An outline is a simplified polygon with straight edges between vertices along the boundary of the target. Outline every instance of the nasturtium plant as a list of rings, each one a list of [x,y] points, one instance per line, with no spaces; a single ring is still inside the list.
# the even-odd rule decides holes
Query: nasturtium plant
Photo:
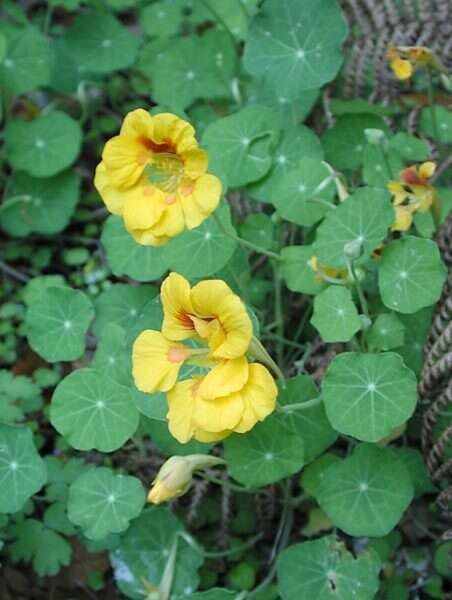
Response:
[[[0,123],[2,127],[0,227],[0,530],[1,594],[10,599],[29,591],[40,597],[122,597],[136,600],[398,600],[447,597],[450,586],[449,546],[446,541],[451,411],[447,404],[450,375],[450,300],[452,176],[449,168],[452,124],[446,95],[452,90],[444,1],[429,11],[410,2],[342,2],[338,0],[139,0],[5,2],[0,6]]]

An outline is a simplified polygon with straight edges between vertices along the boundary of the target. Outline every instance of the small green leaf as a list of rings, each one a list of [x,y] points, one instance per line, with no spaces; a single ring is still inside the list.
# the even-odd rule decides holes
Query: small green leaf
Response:
[[[304,463],[304,444],[298,433],[288,428],[279,416],[275,414],[258,424],[246,435],[234,434],[224,441],[225,460],[227,461],[230,474],[238,481],[244,485],[250,487],[264,486],[289,476],[300,470]]]
[[[185,232],[168,243],[165,247],[165,258],[170,270],[177,272],[190,279],[194,278],[209,277],[223,268],[232,256],[237,246],[237,242],[233,238],[236,234],[231,222],[230,211],[227,205],[223,204],[216,212],[215,216],[211,216],[195,229]],[[217,223],[217,217],[222,226]],[[230,232],[228,236],[225,232]]]
[[[235,60],[234,55],[235,51],[230,37],[225,33],[210,30],[201,36],[186,36],[173,39],[170,46],[166,49],[159,59],[153,62],[151,67],[153,98],[160,104],[169,106],[176,110],[181,111],[185,109],[198,99],[230,98],[231,94],[231,87],[234,71]]]
[[[25,376],[15,376],[9,371],[2,369],[0,372],[0,421],[7,423],[11,423],[20,420],[24,417],[24,412],[41,408],[42,402],[39,386],[33,383],[31,379]]]
[[[283,218],[293,223],[310,226],[320,220],[333,206],[331,201],[335,194],[336,188],[330,171],[326,165],[319,160],[308,157],[300,159],[297,164],[286,173],[285,177],[275,184],[269,197],[272,203]]]
[[[272,167],[265,177],[249,186],[249,190],[252,197],[264,202],[272,201],[278,197],[278,190],[284,189],[284,185],[287,177],[292,171],[297,169],[299,163],[302,158],[309,158],[313,160],[322,160],[323,156],[323,152],[320,141],[311,129],[302,125],[283,130],[280,141],[274,152],[274,159]]]
[[[32,561],[33,567],[37,574],[42,577],[48,575],[56,575],[62,567],[69,565],[72,551],[70,545],[62,536],[48,528],[41,522],[34,519],[27,519],[13,526],[8,530],[17,539],[12,545],[10,550],[13,561],[17,561],[21,560]]]
[[[2,489],[8,492],[0,495],[0,513],[14,513],[22,509],[27,500],[42,488],[48,478],[44,462],[39,455],[34,445],[31,431],[28,427],[0,424],[0,478]]]
[[[430,153],[428,145],[425,141],[405,132],[399,132],[389,139],[389,147],[397,151],[399,155],[403,158],[414,162],[419,161],[424,161],[428,159]]]
[[[394,150],[385,148],[384,150],[382,146],[368,145],[364,151],[363,168],[363,174],[364,180],[368,185],[372,186],[385,188],[390,180],[398,180],[399,176],[399,172],[403,169],[404,164],[398,152]]]
[[[404,346],[397,349],[397,351],[403,358],[407,366],[413,370],[416,374],[420,373],[423,363],[423,348],[431,327],[433,311],[433,307],[427,307],[415,313],[406,315],[398,315],[405,328],[405,341]]]
[[[313,315],[310,321],[319,332],[323,340],[330,343],[350,341],[355,334],[361,329],[361,321],[350,291],[344,287],[338,286],[330,286],[315,297],[314,302],[314,310]]]
[[[380,562],[377,555],[372,552],[363,552],[355,559],[342,542],[337,541],[336,536],[326,536],[318,540],[296,544],[285,549],[279,556],[277,562],[278,588],[283,600],[356,600],[373,600],[379,587],[379,576]]]
[[[380,291],[383,303],[390,309],[403,313],[413,313],[436,302],[439,298],[446,276],[446,269],[442,262],[437,244],[430,240],[408,236],[391,243],[384,248],[382,259],[379,265],[378,279]]]
[[[435,115],[435,122],[433,119],[431,107],[424,108],[421,113],[420,126],[420,130],[437,141],[440,141],[444,144],[448,144],[452,143],[452,116],[451,112],[448,108],[441,106],[435,106],[433,110]],[[436,121],[436,128],[434,124]]]
[[[26,328],[28,340],[34,351],[50,362],[75,360],[83,354],[85,349],[85,336],[94,314],[94,309],[89,299],[80,291],[67,287],[48,287],[36,298],[27,311],[26,316]]]
[[[34,27],[16,28],[9,27],[1,33],[5,34],[7,43],[6,52],[0,60],[0,89],[4,89],[14,95],[20,95],[45,85],[49,82],[50,74],[53,58],[48,40]]]
[[[271,152],[277,141],[279,134],[279,120],[277,114],[270,109],[263,106],[254,105],[245,108],[238,112],[215,121],[207,127],[203,136],[203,142],[209,154],[209,163],[215,170],[215,165],[219,164],[227,177],[228,186],[238,187],[257,180],[264,176],[270,169],[272,162]]]
[[[173,545],[177,541],[177,549],[174,576],[170,592],[175,595],[180,594],[188,596],[197,588],[199,580],[197,570],[203,561],[202,556],[193,546],[188,544],[180,534],[185,532],[183,526],[173,513],[166,508],[158,507],[145,509],[140,517],[133,522],[121,540],[119,547],[111,553],[111,561],[114,571],[115,580],[120,590],[128,597],[134,599],[144,598],[149,592],[150,585],[158,588]]]
[[[272,220],[265,213],[249,214],[240,227],[240,233],[242,237],[259,247],[265,249],[270,249],[273,244],[273,232],[274,228]]]
[[[154,298],[157,293],[157,289],[150,285],[132,286],[125,284],[113,284],[99,295],[95,300],[96,319],[94,323],[93,330],[96,336],[100,336],[104,328],[112,323],[125,329],[132,328],[139,314],[148,301]]]
[[[367,339],[369,346],[377,350],[385,350],[385,351],[402,346],[404,342],[405,328],[403,324],[395,314],[389,313],[383,313],[378,315],[375,321],[370,328],[367,334]]]
[[[128,528],[130,520],[136,518],[142,511],[145,499],[143,487],[140,481],[134,477],[115,474],[110,469],[103,467],[95,467],[81,475],[72,483],[69,490],[68,515],[71,521],[82,528],[85,535],[91,539],[101,539],[112,533],[120,533]]]
[[[321,87],[336,76],[342,62],[342,54],[341,47],[347,34],[347,25],[338,3],[333,0],[305,0],[302,4],[297,0],[269,0],[263,7],[251,23],[244,55],[244,65],[251,74],[261,76],[280,94],[290,99],[296,98],[303,91]]]
[[[394,449],[381,448],[368,444],[359,444],[349,458],[331,465],[325,472],[321,483],[315,495],[320,505],[336,526],[351,536],[383,536],[389,533],[398,522],[413,498],[413,486],[409,473],[402,460],[396,458]]]
[[[320,485],[324,477],[325,472],[329,466],[341,460],[339,456],[330,452],[326,452],[319,457],[313,462],[307,466],[303,471],[301,479],[301,484],[304,491],[311,496],[315,496]]]
[[[92,361],[91,366],[109,377],[120,384],[128,387],[131,383],[131,355],[126,343],[126,337],[125,330],[114,322],[106,324],[101,331],[95,354]]]
[[[96,73],[107,73],[128,67],[133,64],[139,47],[139,39],[122,26],[117,19],[106,13],[88,12],[77,16],[63,37],[66,47],[77,63],[85,71]]]
[[[309,463],[331,446],[337,438],[337,434],[332,428],[326,416],[324,406],[320,404],[299,410],[290,410],[290,405],[301,403],[319,397],[319,392],[313,381],[305,375],[299,375],[285,380],[285,387],[280,389],[278,396],[278,402],[285,410],[279,414],[282,421],[286,423],[289,428],[297,432],[304,444],[304,463]]]
[[[414,448],[405,447],[395,449],[395,455],[403,461],[410,475],[414,487],[415,497],[419,497],[425,494],[438,492],[436,487],[432,483],[428,474],[426,464],[423,455],[417,450]]]
[[[368,187],[358,189],[334,210],[329,211],[325,219],[318,228],[316,239],[313,249],[321,264],[332,266],[341,266],[345,265],[344,246],[351,242],[358,242],[362,244],[362,255],[356,262],[361,263],[366,261],[373,250],[381,244],[394,220],[394,211],[390,202],[390,196],[386,190]]]
[[[52,424],[67,440],[73,447],[79,450],[89,450],[94,448],[104,452],[110,452],[119,448],[133,435],[138,425],[139,415],[134,403],[130,389],[115,382],[95,369],[84,368],[73,372],[59,383],[52,398],[50,416]]]
[[[0,207],[1,221],[1,227],[8,233],[15,236],[26,236],[33,232],[45,234],[54,234],[65,228],[68,224],[79,198],[80,178],[76,172],[65,172],[51,178],[40,179],[31,177],[25,173],[19,172],[14,175],[8,190],[8,195]]]
[[[165,37],[170,37],[177,33],[181,25],[182,21],[183,6],[182,3],[176,3],[166,0],[162,0],[144,7],[140,14],[139,20],[144,31],[148,36]]]
[[[18,170],[22,170],[35,177],[50,177],[62,171],[71,165],[79,155],[82,139],[82,132],[78,123],[64,112],[54,110],[31,121],[26,121],[20,118],[15,119],[6,127],[4,135],[6,147],[8,152],[8,159],[13,167]]]
[[[285,246],[281,252],[281,271],[287,286],[291,291],[309,294],[316,294],[325,288],[326,284],[315,271],[314,272],[309,263],[310,259],[314,256],[314,250],[312,246]]]
[[[322,393],[328,418],[336,431],[352,436],[363,441],[375,442],[387,436],[397,427],[405,423],[414,411],[417,399],[416,388],[416,379],[414,373],[405,366],[400,356],[392,352],[377,354],[362,354],[347,352],[336,356],[329,366],[323,381]]]
[[[110,267],[113,273],[117,278],[126,275],[138,281],[148,282],[158,279],[165,274],[168,268],[165,261],[165,251],[164,247],[158,247],[144,246],[136,243],[132,237],[124,227],[122,218],[117,216],[111,215],[105,222],[102,233],[101,240],[106,252]]]
[[[327,162],[332,164],[336,169],[347,169],[352,170],[358,168],[363,162],[367,145],[367,140],[365,134],[365,129],[378,129],[388,132],[388,128],[382,118],[371,114],[352,114],[339,117],[333,127],[325,132],[322,141],[324,148]]]

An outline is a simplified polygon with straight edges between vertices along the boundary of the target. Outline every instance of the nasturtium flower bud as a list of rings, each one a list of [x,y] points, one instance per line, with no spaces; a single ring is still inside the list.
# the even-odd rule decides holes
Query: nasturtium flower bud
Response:
[[[222,189],[220,180],[207,172],[208,160],[206,152],[198,147],[194,128],[187,122],[172,113],[162,113],[152,116],[145,110],[137,108],[126,116],[118,135],[107,141],[102,154],[102,160],[96,170],[94,184],[110,213],[123,216],[125,226],[137,242],[143,245],[158,246],[167,243],[169,239],[180,234],[185,228],[192,229],[198,227],[218,206]]]
[[[194,472],[200,470],[217,465],[225,464],[224,460],[217,457],[205,455],[189,455],[187,456],[174,456],[168,459],[162,466],[153,482],[147,499],[149,503],[159,504],[168,500],[179,497],[186,493],[191,486]]]

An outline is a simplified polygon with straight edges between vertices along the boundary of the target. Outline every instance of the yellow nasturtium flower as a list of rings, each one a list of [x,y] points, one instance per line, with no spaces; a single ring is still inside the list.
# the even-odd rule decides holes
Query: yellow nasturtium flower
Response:
[[[132,354],[133,376],[138,390],[150,393],[161,391],[166,392],[169,406],[168,418],[170,433],[183,444],[193,438],[205,442],[220,440],[234,431],[242,433],[246,432],[275,409],[277,390],[273,377],[265,367],[256,363],[250,364],[245,356],[248,352],[271,365],[271,360],[261,345],[252,336],[252,324],[244,304],[222,280],[205,280],[191,288],[187,280],[172,272],[162,284],[161,297],[164,315],[162,332],[149,330],[143,331],[135,341]],[[176,383],[180,369],[184,363],[204,367],[209,371],[204,375]],[[197,347],[182,343],[189,340],[197,342]]]
[[[137,242],[144,245],[159,246],[181,233],[185,228],[192,229],[198,226],[217,208],[221,194],[221,184],[219,178],[207,173],[208,159],[206,152],[198,147],[194,129],[189,123],[170,113],[163,113],[153,116],[143,109],[137,109],[126,115],[119,134],[106,142],[102,155],[102,160],[96,170],[94,184],[109,211],[123,217],[125,226]]]
[[[174,456],[168,459],[162,466],[152,484],[152,486],[147,498],[147,501],[154,504],[158,504],[181,496],[186,493],[192,484],[194,472],[210,467],[218,465],[225,464],[224,460],[217,457],[205,455],[190,455],[186,456]]]
[[[429,48],[418,46],[390,46],[387,51],[387,57],[390,63],[390,67],[397,78],[402,81],[410,79],[414,72],[419,68],[429,66],[439,69],[439,65],[433,52]]]
[[[393,197],[392,201],[396,214],[396,218],[392,228],[393,231],[406,231],[411,227],[414,213],[418,211],[423,212],[430,210],[437,200],[435,190],[428,180],[434,174],[436,167],[435,163],[429,161],[422,164],[418,167],[414,166],[409,167],[401,171],[399,181],[390,181],[387,186]]]

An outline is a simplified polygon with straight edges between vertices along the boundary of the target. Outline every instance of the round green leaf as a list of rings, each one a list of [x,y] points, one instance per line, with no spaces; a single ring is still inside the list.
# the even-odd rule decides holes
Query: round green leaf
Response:
[[[29,122],[22,119],[14,119],[5,130],[5,141],[8,152],[8,158],[12,166],[16,169],[25,171],[34,177],[50,177],[60,172],[72,164],[79,154],[82,140],[82,134],[79,124],[65,113],[60,111],[53,111],[48,114]]]
[[[410,368],[418,375],[422,368],[424,359],[423,350],[425,343],[431,327],[433,311],[433,307],[427,307],[415,313],[406,315],[398,315],[403,324],[405,329],[405,341],[404,346],[396,350],[402,357],[406,365]]]
[[[65,45],[68,50],[84,70],[95,73],[106,73],[125,68],[133,64],[139,47],[139,39],[122,26],[117,19],[106,13],[98,13],[93,12],[80,15],[76,18],[64,36]]]
[[[209,277],[223,268],[232,256],[237,246],[236,240],[232,238],[236,233],[231,223],[229,208],[224,204],[216,211],[215,216],[211,216],[202,223],[198,228],[186,231],[169,242],[165,247],[165,259],[170,270],[177,272],[190,279],[194,278]],[[221,222],[221,226],[217,223],[217,218]],[[229,236],[224,232],[229,232]]]
[[[305,468],[303,471],[301,479],[301,484],[304,491],[311,496],[315,496],[323,478],[326,470],[329,466],[341,460],[340,457],[332,452],[326,452],[320,456]]]
[[[224,441],[225,460],[227,461],[230,474],[238,481],[244,485],[250,487],[264,486],[289,476],[300,470],[304,463],[304,444],[298,433],[289,429],[278,415],[274,415],[259,423],[246,435],[234,434]]]
[[[425,141],[405,132],[400,132],[389,139],[389,147],[397,151],[399,155],[405,159],[413,161],[424,161],[429,158],[430,152],[428,145]]]
[[[315,297],[314,302],[314,310],[313,315],[310,321],[319,332],[323,340],[330,343],[337,342],[345,342],[350,341],[355,334],[361,329],[361,321],[349,289],[339,286],[330,286]]]
[[[111,557],[116,582],[119,588],[127,597],[138,600],[142,599],[148,595],[150,586],[159,587],[173,544],[177,541],[177,551],[175,565],[174,577],[171,588],[171,593],[175,595],[180,594],[188,596],[197,588],[199,580],[197,570],[203,561],[202,556],[178,534],[185,533],[183,526],[173,513],[166,508],[160,507],[154,507],[145,510],[139,518],[135,520],[122,538],[118,548],[112,552]]]
[[[94,315],[93,306],[87,296],[80,291],[65,287],[48,287],[33,301],[26,314],[26,328],[28,340],[32,349],[49,362],[76,360],[83,354],[85,349],[85,336]]]
[[[342,542],[338,541],[335,536],[326,536],[320,539],[291,546],[283,551],[278,558],[277,564],[278,582],[278,588],[283,600],[360,600],[373,600],[379,587],[379,577],[380,561],[375,553],[363,552],[355,559]]]
[[[322,141],[327,162],[331,164],[338,169],[348,169],[352,170],[358,168],[363,162],[367,145],[367,140],[365,134],[365,129],[380,129],[388,133],[388,128],[382,118],[371,114],[353,114],[339,117],[333,127],[325,132]]]
[[[383,303],[390,309],[403,313],[413,313],[436,302],[439,298],[446,276],[446,269],[441,259],[438,247],[433,241],[409,236],[393,242],[384,248],[382,259],[379,265],[378,279],[380,291]]]
[[[241,186],[261,178],[269,171],[272,163],[271,152],[279,134],[279,123],[278,116],[270,109],[263,106],[254,105],[245,108],[234,114],[215,121],[207,127],[203,136],[203,143],[206,147],[209,154],[209,164],[215,169],[216,164],[220,165],[227,178],[228,185],[232,187]]]
[[[407,368],[399,355],[391,352],[379,354],[361,354],[348,352],[337,355],[328,368],[323,382],[322,391],[327,415],[334,428],[340,432],[368,442],[375,442],[389,435],[393,429],[403,424],[413,414],[416,404],[416,378],[413,372]]]
[[[404,342],[405,327],[395,314],[381,313],[377,318],[367,333],[367,341],[370,347],[379,350],[388,350],[402,346]]]
[[[302,124],[288,129],[284,129],[279,143],[274,152],[274,161],[272,167],[265,177],[249,186],[249,190],[253,198],[266,202],[273,201],[277,196],[279,192],[276,190],[284,189],[284,184],[289,173],[295,170],[302,158],[316,159],[321,160],[323,157],[323,151],[319,140],[312,130]]]
[[[68,504],[68,516],[71,521],[83,529],[84,535],[92,540],[101,539],[112,533],[119,533],[128,528],[130,520],[136,518],[142,511],[145,499],[145,494],[141,482],[134,477],[116,474],[110,469],[103,467],[93,468],[79,476],[70,486]]]
[[[7,43],[6,52],[0,60],[0,89],[4,89],[14,95],[20,95],[47,84],[49,80],[53,56],[47,39],[34,27],[24,28],[8,28],[4,31]]]
[[[126,284],[114,284],[105,290],[96,298],[94,303],[96,312],[96,317],[93,328],[95,335],[99,336],[105,327],[113,323],[127,330],[132,327],[137,319],[139,314],[148,301],[154,298],[157,293],[157,289],[150,285],[133,286]]]
[[[316,497],[320,505],[336,526],[351,536],[383,536],[389,533],[398,522],[413,498],[413,485],[407,469],[402,461],[395,457],[395,451],[367,444],[359,444],[349,458],[333,464],[327,469],[316,493]]]
[[[390,202],[389,194],[386,190],[375,188],[361,188],[356,191],[334,210],[329,211],[325,219],[320,225],[317,230],[316,240],[313,247],[314,253],[318,258],[320,264],[331,266],[341,266],[345,265],[344,249],[345,245],[352,242],[360,242],[362,246],[362,255],[356,262],[365,262],[373,250],[381,244],[394,220],[394,210]]]
[[[281,420],[291,429],[297,432],[304,444],[304,463],[309,463],[331,446],[337,438],[337,434],[332,428],[326,416],[323,404],[318,404],[302,410],[290,410],[290,405],[306,402],[319,396],[319,392],[313,381],[305,375],[300,375],[285,380],[285,387],[279,389],[278,402],[285,409],[280,415]]]
[[[309,263],[310,259],[314,256],[314,251],[312,246],[285,246],[281,252],[281,271],[287,286],[291,291],[309,294],[316,294],[325,288],[326,284],[313,270]]]
[[[66,227],[79,199],[80,177],[76,172],[66,172],[51,178],[41,179],[34,178],[22,172],[14,174],[5,202],[0,207],[1,227],[11,235],[20,236],[26,236],[33,232],[48,234],[57,233]]]
[[[231,40],[227,34],[216,31],[209,31],[202,36],[189,36],[175,38],[159,59],[153,62],[151,69],[153,98],[160,104],[169,106],[180,111],[185,109],[197,99],[227,98],[231,96],[231,86],[234,70],[235,51]]]
[[[262,76],[279,93],[291,99],[297,97],[302,91],[321,87],[336,76],[342,62],[341,46],[347,34],[347,25],[338,3],[334,0],[305,0],[301,3],[297,0],[268,0],[251,24],[245,49],[244,62],[246,69],[254,75]]]
[[[247,216],[240,228],[240,236],[261,248],[266,249],[270,249],[273,244],[273,239],[274,229],[273,222],[270,217],[263,213],[252,213]]]
[[[117,216],[111,215],[106,221],[103,228],[101,240],[105,249],[110,266],[112,271],[115,276],[119,277],[126,275],[138,281],[150,281],[158,279],[166,273],[167,267],[164,257],[164,247],[158,247],[144,246],[136,243],[132,237],[124,227],[122,218]]]
[[[319,160],[308,158],[302,158],[297,165],[287,172],[284,178],[274,185],[269,198],[272,203],[283,218],[294,223],[309,226],[314,224],[324,216],[330,209],[328,202],[334,197],[336,190],[330,170]]]
[[[403,169],[404,163],[399,153],[391,148],[384,148],[380,145],[377,146],[368,144],[365,149],[363,163],[363,176],[364,180],[368,185],[385,188],[390,180],[398,179],[399,172]]]
[[[47,479],[47,473],[44,461],[40,457],[35,447],[31,430],[25,426],[19,426],[0,424],[0,479],[1,487],[4,492],[0,496],[0,513],[14,513],[22,509],[27,500],[42,488]]]
[[[317,100],[319,95],[319,89],[306,90],[300,93],[299,97],[291,100],[282,95],[275,95],[275,89],[265,81],[259,80],[253,80],[249,88],[248,104],[258,104],[265,105],[274,110],[279,116],[281,120],[281,124],[285,127],[287,131],[296,126],[304,121],[311,111]]]
[[[129,386],[132,384],[132,378],[131,355],[130,350],[127,345],[125,330],[114,322],[106,324],[100,334],[95,354],[91,363],[91,366],[122,385]]]
[[[166,0],[162,0],[147,6],[140,12],[140,22],[145,33],[150,36],[163,37],[170,37],[177,33],[181,25],[183,8],[182,3],[173,3]]]
[[[73,372],[59,383],[53,395],[50,414],[52,424],[67,440],[73,447],[79,450],[89,450],[94,448],[104,452],[110,452],[119,448],[133,435],[138,425],[139,415],[132,398],[130,389],[119,384],[95,369],[84,368]]]
[[[430,107],[424,108],[421,113],[420,126],[421,131],[436,140],[446,144],[452,143],[452,117],[451,112],[448,108],[441,106],[435,106],[434,110],[437,127],[435,128]]]

